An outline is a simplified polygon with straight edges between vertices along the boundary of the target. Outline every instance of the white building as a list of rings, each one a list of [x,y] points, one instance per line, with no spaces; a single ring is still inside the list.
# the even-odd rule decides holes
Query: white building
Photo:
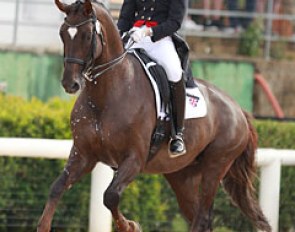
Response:
[[[54,3],[54,0],[0,0],[0,47],[5,48],[16,47],[36,47],[56,50],[56,49],[60,50],[62,45],[59,36],[59,28],[65,16],[57,8]],[[67,0],[62,0],[62,2],[70,4],[75,1]],[[119,3],[120,0],[113,1]]]

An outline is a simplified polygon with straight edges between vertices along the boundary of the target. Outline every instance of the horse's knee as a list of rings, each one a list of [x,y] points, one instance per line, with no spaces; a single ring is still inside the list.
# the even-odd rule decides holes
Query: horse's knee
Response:
[[[113,209],[118,207],[120,199],[120,197],[119,193],[111,190],[106,190],[106,192],[104,194],[103,202],[105,206],[109,209]]]

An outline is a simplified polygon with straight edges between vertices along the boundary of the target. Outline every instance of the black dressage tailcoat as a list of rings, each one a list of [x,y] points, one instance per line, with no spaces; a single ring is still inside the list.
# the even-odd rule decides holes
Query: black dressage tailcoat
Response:
[[[128,31],[133,27],[134,23],[140,20],[155,22],[158,24],[152,28],[153,32],[152,41],[157,41],[164,37],[168,36],[172,36],[176,31],[180,29],[183,20],[185,15],[188,4],[188,0],[124,0],[121,10],[117,25],[120,32],[122,33]]]

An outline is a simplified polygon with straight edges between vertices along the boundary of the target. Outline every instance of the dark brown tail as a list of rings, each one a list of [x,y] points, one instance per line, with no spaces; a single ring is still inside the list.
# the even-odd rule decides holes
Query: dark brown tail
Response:
[[[252,184],[255,176],[256,171],[255,162],[255,152],[257,148],[257,134],[253,126],[250,121],[251,119],[250,114],[244,113],[247,119],[248,124],[249,128],[249,138],[247,146],[243,152],[235,161],[226,175],[223,181],[224,189],[228,192],[231,197],[234,204],[238,206],[245,215],[251,220],[253,224],[256,228],[267,232],[271,232],[272,230],[259,205],[254,195],[255,190]]]

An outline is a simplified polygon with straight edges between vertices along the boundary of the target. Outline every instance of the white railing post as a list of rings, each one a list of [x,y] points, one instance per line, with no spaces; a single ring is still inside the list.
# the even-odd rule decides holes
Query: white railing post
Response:
[[[269,157],[269,163],[265,165],[261,166],[260,187],[259,201],[262,209],[272,228],[272,232],[278,232],[279,218],[279,213],[280,191],[281,165],[280,156],[274,157],[274,155],[270,153],[268,159]]]
[[[256,158],[257,164],[261,167],[260,188],[259,202],[265,215],[268,219],[271,226],[272,226],[273,232],[279,232],[279,212],[280,190],[281,168],[282,165],[287,166],[295,166],[295,150],[281,149],[266,148],[262,148],[258,150]]]
[[[103,196],[104,192],[107,188],[111,181],[113,177],[113,172],[110,168],[105,165],[98,163],[94,170],[92,171],[91,184],[90,208],[89,219],[89,232],[111,232],[112,228],[112,217],[110,212],[103,204]]]

